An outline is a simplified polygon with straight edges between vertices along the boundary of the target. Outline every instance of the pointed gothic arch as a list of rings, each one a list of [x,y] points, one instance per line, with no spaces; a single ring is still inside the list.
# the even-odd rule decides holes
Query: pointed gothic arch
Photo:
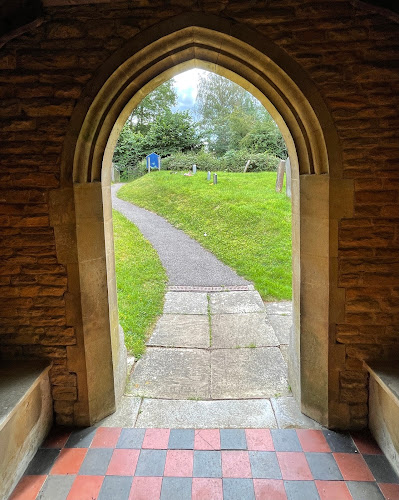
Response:
[[[59,258],[67,265],[71,285],[70,293],[80,312],[77,319],[78,345],[69,351],[69,365],[77,371],[80,387],[75,422],[88,425],[112,412],[123,381],[123,343],[119,335],[113,248],[112,217],[110,191],[112,154],[121,128],[133,108],[153,89],[176,74],[192,67],[207,69],[235,81],[259,99],[277,123],[287,144],[293,170],[293,275],[294,326],[291,338],[289,371],[291,386],[305,413],[328,426],[345,426],[345,410],[337,399],[339,366],[343,363],[341,347],[329,341],[332,329],[342,311],[344,297],[337,287],[337,236],[338,219],[348,214],[348,204],[332,203],[332,198],[339,188],[349,192],[347,181],[343,180],[339,140],[328,110],[316,87],[301,66],[271,41],[243,26],[225,19],[195,13],[178,16],[160,23],[139,34],[107,60],[87,87],[74,112],[65,143],[62,162],[62,189],[53,195],[53,207],[60,207],[66,200],[74,206],[73,218],[67,222],[54,222]],[[73,235],[72,252],[65,252],[65,233]]]

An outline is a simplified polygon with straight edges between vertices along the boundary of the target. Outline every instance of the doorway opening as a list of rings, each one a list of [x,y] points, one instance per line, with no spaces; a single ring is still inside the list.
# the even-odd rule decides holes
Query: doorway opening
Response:
[[[129,117],[122,130],[113,157],[113,170],[125,180],[130,176],[139,177],[147,172],[147,156],[152,151],[161,156],[161,170],[152,168],[146,176],[120,189],[120,200],[113,196],[114,208],[136,224],[158,252],[169,278],[164,312],[147,343],[145,355],[136,363],[128,385],[128,395],[144,398],[138,424],[146,426],[147,398],[158,398],[164,407],[167,398],[182,401],[193,400],[217,401],[221,413],[224,400],[247,400],[265,410],[272,402],[276,415],[282,414],[279,405],[291,405],[292,396],[280,402],[279,397],[290,396],[287,374],[288,341],[292,320],[291,295],[291,205],[284,193],[276,192],[276,172],[288,154],[275,122],[259,102],[238,85],[219,75],[195,69],[178,75],[184,86],[184,102],[169,80],[147,96]],[[141,354],[131,337],[140,337],[144,348],[145,332],[138,332],[135,322],[128,324],[133,312],[143,317],[149,310],[146,294],[154,292],[155,286],[138,288],[142,296],[135,309],[124,297],[132,294],[134,270],[126,265],[125,242],[130,235],[120,233],[119,213],[115,215],[117,221],[115,246],[120,319],[125,331],[126,345],[134,345],[140,358]],[[198,97],[188,113],[187,81],[193,94],[197,93],[195,75],[199,75]],[[140,207],[161,215],[172,221],[181,231],[176,229]],[[202,246],[189,239],[181,230],[194,237]],[[137,259],[132,245],[131,260]],[[267,302],[267,314],[262,299]],[[127,276],[129,268],[133,277]]]
[[[65,149],[63,173],[65,184],[73,180],[78,260],[78,278],[75,293],[82,301],[82,330],[87,341],[83,351],[88,369],[87,386],[91,407],[90,420],[97,420],[114,409],[116,378],[120,365],[121,340],[119,336],[112,234],[111,186],[112,156],[121,128],[132,110],[153,89],[176,74],[195,66],[225,76],[251,92],[266,108],[280,128],[287,146],[292,167],[293,221],[293,326],[289,357],[289,370],[292,390],[305,413],[326,425],[333,425],[330,409],[336,403],[333,389],[338,382],[340,357],[331,355],[336,347],[329,343],[329,328],[334,312],[344,301],[337,287],[337,271],[333,263],[337,242],[334,232],[340,210],[330,211],[330,192],[332,184],[337,188],[341,178],[339,143],[327,109],[315,88],[301,67],[269,41],[261,40],[258,34],[222,19],[196,15],[192,17],[184,15],[160,25],[156,33],[152,30],[130,42],[107,62],[87,91],[71,122],[70,147]],[[100,352],[104,360],[101,382],[94,376],[97,372],[96,360]],[[97,242],[95,259],[92,250],[93,241]],[[92,234],[86,234],[89,222]],[[92,245],[88,249],[88,236]]]

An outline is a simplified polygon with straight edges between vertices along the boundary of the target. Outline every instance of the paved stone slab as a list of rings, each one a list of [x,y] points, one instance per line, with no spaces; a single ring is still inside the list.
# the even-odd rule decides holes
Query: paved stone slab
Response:
[[[204,315],[208,315],[208,302],[206,293],[196,292],[167,292],[165,296],[164,314]]]
[[[292,315],[292,301],[281,301],[279,302],[269,302],[265,303],[266,310],[268,315],[276,315],[276,314],[285,316],[286,315]]]
[[[268,315],[268,319],[271,324],[278,339],[280,344],[289,344],[289,339],[290,332],[292,325],[292,315],[287,316],[281,315]]]
[[[144,399],[140,411],[136,424],[137,428],[207,428],[211,429],[218,428],[277,428],[277,423],[269,400],[265,399],[247,400],[203,401],[152,399]]]
[[[265,310],[263,302],[258,292],[254,291],[232,291],[230,292],[218,292],[209,294],[210,296],[210,310],[211,314],[221,314],[240,313],[263,312]]]
[[[289,346],[285,344],[281,344],[280,346],[280,350],[284,359],[285,363],[288,364],[288,356],[289,356],[288,352],[288,348]]]
[[[285,363],[279,349],[275,347],[253,349],[249,348],[241,349],[232,349],[214,350],[211,354],[211,371],[212,375],[211,394],[213,399],[223,399],[268,398],[277,394],[286,395],[290,393],[287,378],[287,372]]]
[[[243,314],[217,314],[211,316],[212,338],[212,348],[227,348],[246,347],[250,346],[252,347],[275,346],[280,345],[271,325],[267,323],[265,313],[245,313]]]
[[[127,388],[127,393],[136,396],[172,399],[181,398],[185,399],[192,398],[208,399],[210,395],[210,355],[209,351],[198,349],[178,349],[150,347],[136,365]]]
[[[323,427],[318,423],[305,415],[301,413],[299,406],[295,399],[291,396],[285,397],[272,398],[271,401],[277,420],[279,428],[294,428],[317,429],[323,429]]]
[[[151,337],[146,345],[173,347],[188,347],[207,348],[210,346],[209,323],[209,319],[207,315],[182,315],[166,314],[160,318]]]
[[[96,426],[109,427],[124,427],[126,428],[135,426],[135,422],[137,417],[141,402],[141,398],[137,397],[127,396],[123,396],[116,410],[116,412],[96,424]]]

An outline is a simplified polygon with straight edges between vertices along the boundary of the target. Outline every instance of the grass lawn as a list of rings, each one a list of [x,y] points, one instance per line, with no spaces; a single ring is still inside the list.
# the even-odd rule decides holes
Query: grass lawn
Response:
[[[167,277],[156,252],[150,244],[142,235],[135,225],[129,221],[118,212],[114,210],[113,216],[118,301],[119,319],[125,333],[125,342],[128,350],[137,358],[141,356],[145,348],[145,342],[147,334],[153,325],[157,317],[162,313]]]
[[[193,177],[163,171],[151,173],[123,186],[118,193],[119,197],[157,213],[201,243],[222,261],[236,270],[238,274],[252,281],[264,300],[274,300],[291,299],[291,202],[284,194],[275,192],[276,173],[271,172],[253,173],[218,173],[218,184],[214,185],[206,180],[206,172],[199,172]]]

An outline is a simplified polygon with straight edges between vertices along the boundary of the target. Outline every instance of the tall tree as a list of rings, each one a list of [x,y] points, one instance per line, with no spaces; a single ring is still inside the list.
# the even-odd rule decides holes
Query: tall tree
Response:
[[[196,105],[196,111],[203,136],[208,140],[210,148],[220,157],[229,150],[247,149],[253,152],[282,152],[283,158],[285,145],[279,130],[269,114],[260,102],[247,91],[235,83],[225,78],[209,72],[205,77],[200,77]],[[262,130],[261,138],[257,136],[257,130]],[[246,138],[249,134],[253,134],[257,137],[250,137]]]
[[[172,79],[165,82],[145,97],[135,109],[130,116],[128,120],[129,125],[134,132],[139,132],[145,134],[158,116],[163,114],[177,104],[177,93]]]
[[[194,123],[190,114],[188,111],[178,112],[173,113],[170,110],[158,116],[156,120],[152,125],[145,137],[145,141],[148,148],[153,150],[162,156],[166,156],[176,152],[182,152],[197,149],[202,145]]]

